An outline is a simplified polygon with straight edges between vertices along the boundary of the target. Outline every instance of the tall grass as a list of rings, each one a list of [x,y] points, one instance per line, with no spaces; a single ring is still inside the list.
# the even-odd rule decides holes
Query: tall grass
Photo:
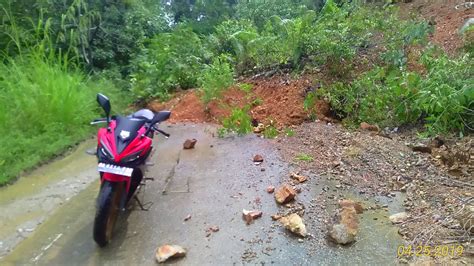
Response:
[[[100,91],[110,91],[110,87],[102,81],[102,85],[88,81],[79,70],[64,70],[60,64],[48,62],[39,57],[29,56],[21,58],[11,59],[6,63],[0,63],[0,185],[7,183],[10,179],[15,178],[22,170],[30,168],[42,161],[46,160],[61,152],[69,146],[83,139],[90,134],[92,129],[87,123],[93,118],[99,116],[99,111],[95,102],[95,94]]]
[[[83,139],[92,133],[92,129],[87,122],[100,115],[95,99],[95,94],[100,91],[105,93],[113,91],[112,87],[105,81],[90,80],[86,75],[81,72],[78,62],[68,56],[69,54],[57,51],[49,35],[49,22],[41,18],[31,33],[24,36],[36,36],[33,42],[22,40],[15,27],[2,27],[10,30],[11,42],[17,49],[15,55],[4,54],[0,64],[0,185],[4,185],[19,175],[23,170],[28,169],[60,153],[73,144]],[[10,19],[8,23],[15,24],[14,19]]]

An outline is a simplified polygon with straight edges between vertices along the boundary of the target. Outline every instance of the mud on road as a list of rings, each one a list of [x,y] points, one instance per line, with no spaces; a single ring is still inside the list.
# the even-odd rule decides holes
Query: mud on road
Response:
[[[295,202],[283,207],[275,203],[274,196],[265,190],[270,185],[276,186],[288,181],[289,171],[296,170],[295,165],[284,161],[275,145],[275,141],[263,139],[254,135],[222,138],[214,137],[215,127],[203,124],[171,125],[165,129],[173,135],[170,139],[157,138],[155,144],[156,152],[153,158],[154,165],[149,169],[148,176],[156,179],[147,183],[139,196],[144,204],[149,203],[150,211],[141,211],[136,204],[132,205],[118,223],[112,243],[104,249],[98,248],[92,240],[92,225],[95,209],[94,203],[98,190],[98,180],[94,181],[89,187],[60,207],[26,239],[17,245],[15,249],[0,261],[4,265],[16,264],[61,265],[156,265],[154,255],[157,247],[164,244],[179,244],[187,249],[186,257],[172,262],[180,265],[225,264],[266,263],[281,264],[367,264],[397,264],[396,250],[403,241],[388,219],[384,210],[365,211],[360,217],[360,231],[355,244],[346,247],[336,246],[326,240],[326,220],[334,207],[334,203],[320,197],[327,190],[337,190],[336,184],[317,171],[310,173],[310,180],[301,186],[301,193],[297,194]],[[303,219],[310,235],[303,239],[295,236],[282,227],[279,222],[271,219],[272,214],[291,212],[295,208],[302,208],[304,212]],[[263,211],[263,216],[248,226],[242,218],[242,209],[255,209]],[[379,197],[379,202],[385,202],[390,212],[398,212],[404,197],[398,195],[388,201],[386,197]],[[187,137],[198,139],[195,149],[182,151],[182,144]],[[256,153],[264,156],[264,162],[257,166],[251,161]],[[348,190],[340,192],[346,197],[358,200],[359,195]],[[375,204],[374,200],[360,198],[368,206]],[[94,171],[95,161],[83,169]],[[219,231],[209,233],[209,227],[218,227]],[[190,214],[190,220],[183,221]]]

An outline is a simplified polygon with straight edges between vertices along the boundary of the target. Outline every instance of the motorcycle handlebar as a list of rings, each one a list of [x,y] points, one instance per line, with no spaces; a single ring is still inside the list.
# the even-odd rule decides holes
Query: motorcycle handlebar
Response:
[[[97,118],[99,119],[95,119],[89,123],[92,125],[103,123],[106,123],[107,121],[107,119],[105,118]],[[166,137],[167,138],[171,137],[170,136],[170,134],[165,132],[164,131],[159,129],[154,125],[152,126],[152,130],[160,133]]]
[[[170,134],[163,131],[159,129],[155,129],[156,131],[162,134],[167,138],[171,137],[170,136]]]
[[[99,119],[95,119],[89,123],[91,124],[92,125],[108,122],[107,121],[107,119],[105,118],[97,118]]]

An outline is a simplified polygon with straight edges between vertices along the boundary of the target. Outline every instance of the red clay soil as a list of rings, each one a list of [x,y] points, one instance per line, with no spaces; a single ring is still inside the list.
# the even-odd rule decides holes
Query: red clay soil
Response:
[[[425,19],[431,21],[435,26],[435,30],[433,34],[430,38],[432,42],[444,48],[445,51],[449,54],[454,54],[462,47],[463,43],[461,35],[459,34],[459,30],[464,24],[467,19],[474,16],[474,10],[461,7],[458,9],[454,9],[458,5],[468,1],[462,0],[415,0],[409,3],[400,3],[401,14],[413,13],[417,16],[421,16]]]
[[[309,77],[305,77],[294,80],[288,75],[278,75],[268,78],[261,78],[244,80],[245,83],[252,84],[252,89],[251,93],[247,93],[237,87],[231,88],[225,91],[219,101],[213,101],[209,103],[207,110],[199,97],[199,93],[196,89],[178,93],[170,101],[162,103],[155,101],[150,102],[147,107],[155,111],[166,109],[173,111],[169,122],[175,123],[178,122],[211,122],[218,123],[225,117],[231,113],[231,109],[236,107],[241,108],[247,105],[251,106],[250,113],[254,120],[266,124],[273,123],[276,127],[281,128],[285,126],[296,125],[300,124],[308,119],[308,113],[304,110],[303,105],[304,99],[313,79]],[[316,103],[316,111],[318,117],[322,117],[329,112],[329,105],[321,101]]]

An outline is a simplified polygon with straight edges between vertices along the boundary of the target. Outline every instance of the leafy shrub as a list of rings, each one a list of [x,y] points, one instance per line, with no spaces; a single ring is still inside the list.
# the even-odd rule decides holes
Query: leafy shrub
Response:
[[[200,87],[202,92],[201,99],[206,105],[212,100],[220,97],[222,91],[227,88],[233,84],[233,70],[231,66],[227,61],[227,59],[225,56],[221,56],[216,58],[211,65],[207,65],[204,69],[199,80]]]
[[[418,91],[414,98],[414,109],[424,114],[428,129],[431,132],[463,131],[467,129],[474,130],[474,68],[468,54],[454,59],[449,58],[446,54],[430,49],[422,57],[422,61],[428,72],[426,77],[420,77],[418,81],[419,82]]]
[[[198,83],[198,78],[206,60],[210,56],[202,44],[198,35],[188,28],[179,28],[170,33],[161,33],[157,35],[150,41],[150,45],[134,60],[134,70],[131,76],[131,91],[136,97],[141,99],[151,97],[167,98],[169,93],[178,88],[185,89],[196,87]]]
[[[306,112],[309,112],[309,117],[311,120],[315,120],[317,117],[316,118],[316,113],[314,107],[316,102],[317,96],[316,92],[312,91],[306,95],[303,103],[303,107]]]
[[[246,83],[242,83],[238,84],[238,85],[240,89],[248,94],[251,93],[253,86],[252,84]]]
[[[276,127],[272,124],[266,126],[264,131],[263,134],[265,138],[272,139],[277,137],[279,133]]]
[[[236,108],[232,109],[230,116],[224,118],[222,122],[223,128],[221,131],[223,133],[228,133],[233,132],[242,135],[252,132],[252,127],[251,118],[248,113],[250,108],[247,106],[243,108]]]
[[[310,8],[306,5],[307,1],[293,0],[271,0],[269,1],[239,1],[236,8],[236,12],[238,17],[242,19],[247,19],[252,21],[259,29],[263,28],[265,24],[269,17],[276,16],[281,17],[285,19],[290,19],[296,17],[304,12]]]
[[[422,118],[425,123],[429,133],[433,134],[454,131],[462,132],[467,129],[472,130],[474,126],[474,88],[473,69],[469,62],[468,55],[454,59],[450,59],[443,53],[431,49],[426,51],[422,57],[422,62],[428,71],[424,77],[417,73],[393,68],[377,68],[364,74],[350,84],[336,83],[330,87],[319,91],[317,95],[329,98],[332,107],[338,111],[347,122],[357,124],[364,121],[370,123],[377,123],[382,126],[395,125],[402,123],[412,123]]]

